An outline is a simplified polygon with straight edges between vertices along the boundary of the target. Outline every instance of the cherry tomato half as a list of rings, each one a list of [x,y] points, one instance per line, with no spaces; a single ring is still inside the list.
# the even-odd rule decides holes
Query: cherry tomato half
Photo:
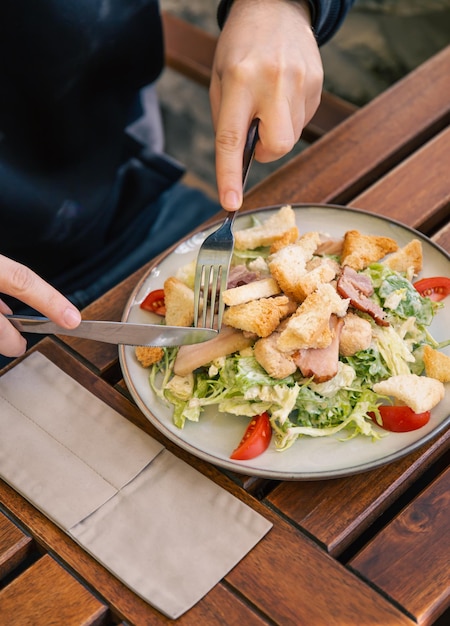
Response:
[[[158,290],[151,291],[145,298],[140,305],[140,308],[157,314],[161,316],[165,316],[166,312],[164,290],[162,289],[156,289]]]
[[[382,421],[382,427],[387,430],[393,432],[408,432],[418,429],[427,424],[430,418],[430,410],[419,414],[414,412],[412,409],[406,406],[394,406],[384,405],[379,407],[380,414]],[[373,413],[368,413],[373,420],[373,421],[379,425]]]
[[[272,431],[268,413],[265,412],[252,418],[238,446],[229,457],[235,460],[246,460],[251,459],[263,453],[268,447],[271,439]]]
[[[437,302],[443,300],[446,296],[450,294],[450,278],[444,277],[431,277],[422,279],[414,283],[414,286],[421,296],[428,297],[433,301]]]

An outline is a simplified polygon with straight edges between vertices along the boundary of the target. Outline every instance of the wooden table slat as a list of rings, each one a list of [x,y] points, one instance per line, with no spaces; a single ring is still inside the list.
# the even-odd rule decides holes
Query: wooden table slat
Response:
[[[448,125],[450,117],[450,100],[448,96],[448,77],[450,70],[450,45],[441,52],[396,83],[270,176],[250,190],[246,196],[244,210],[282,203],[332,203],[345,204],[419,147],[439,130]]]
[[[427,234],[449,214],[450,208],[450,188],[448,172],[448,166],[450,162],[450,126],[436,136],[399,165],[393,169],[384,177],[350,202],[351,206],[370,211],[402,222]]]
[[[10,520],[0,511],[0,580],[8,574],[24,561],[31,549],[32,543],[32,539],[24,533]]]
[[[64,626],[95,626],[103,623],[108,609],[49,555],[45,555],[0,591],[0,614],[2,623],[11,626],[22,626],[29,623],[35,626],[48,626],[48,624],[64,624]]]
[[[307,596],[299,597],[297,584],[311,584],[317,601],[311,617],[317,626],[328,623],[327,610],[336,605],[344,623],[354,615],[356,605],[360,605],[359,612],[366,624],[386,623],[395,624],[411,624],[409,620],[390,603],[386,602],[344,567],[271,510],[246,494],[217,468],[192,457],[183,451],[178,451],[178,456],[193,463],[210,478],[245,501],[274,523],[274,527],[266,536],[225,578],[236,591],[238,596],[244,596],[274,623],[285,623],[294,617],[301,623],[308,619],[310,604]],[[80,559],[80,550],[73,541],[8,486],[0,482],[0,499],[45,550],[56,550],[60,558],[82,578],[88,586],[93,586],[116,614],[134,624],[144,613],[154,617],[157,624],[160,614],[140,599],[85,552]],[[155,430],[145,419],[141,423],[140,412],[124,397],[68,354],[52,340],[42,341],[36,349],[51,357],[54,362],[118,411],[151,433]],[[193,623],[193,614],[212,603],[208,609],[213,615],[219,610],[214,601],[214,594],[210,593],[202,604],[183,616],[187,624]],[[333,580],[334,592],[329,594],[329,580]],[[260,572],[260,578],[255,585],[255,572]],[[174,449],[173,443],[166,442],[168,449]],[[292,572],[288,578],[283,576],[288,569]]]
[[[349,563],[353,569],[358,572],[406,609],[421,626],[432,623],[450,604],[450,570],[448,546],[450,545],[450,518],[449,514],[450,494],[450,467],[441,474]]]
[[[409,487],[441,456],[448,450],[450,442],[450,430],[424,446],[397,461],[368,472],[353,476],[324,481],[300,482],[282,482],[267,497],[267,501],[295,524],[301,526],[333,555],[338,556],[353,542]]]
[[[450,254],[450,222],[440,228],[432,237],[432,241],[433,241],[447,252]]]

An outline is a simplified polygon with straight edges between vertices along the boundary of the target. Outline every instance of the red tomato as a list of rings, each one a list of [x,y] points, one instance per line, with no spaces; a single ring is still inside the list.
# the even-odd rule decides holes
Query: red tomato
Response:
[[[393,432],[407,432],[415,430],[427,424],[430,418],[430,410],[419,414],[414,412],[412,409],[406,406],[394,406],[384,405],[379,407],[383,428]],[[370,417],[377,423],[374,413],[369,413]]]
[[[251,459],[263,453],[268,448],[271,438],[272,432],[268,412],[253,417],[246,430],[238,446],[229,457],[235,460],[246,460]]]
[[[450,278],[444,277],[433,277],[421,279],[413,284],[422,297],[428,297],[433,301],[437,302],[443,300],[446,296],[450,294]]]
[[[145,298],[140,305],[140,308],[157,314],[163,317],[166,313],[164,291],[163,289],[158,289],[149,293]]]

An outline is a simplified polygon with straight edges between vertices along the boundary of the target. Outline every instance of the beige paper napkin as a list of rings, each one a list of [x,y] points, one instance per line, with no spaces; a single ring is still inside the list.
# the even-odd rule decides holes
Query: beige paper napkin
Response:
[[[175,619],[201,599],[270,529],[271,524],[256,512],[174,455],[76,382],[37,351],[0,378],[0,476],[53,520],[108,569],[134,591],[166,615]]]

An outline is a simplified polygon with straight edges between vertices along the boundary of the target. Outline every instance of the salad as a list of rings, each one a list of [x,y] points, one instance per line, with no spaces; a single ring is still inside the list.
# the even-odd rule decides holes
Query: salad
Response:
[[[249,228],[235,233],[235,248],[225,300],[224,326],[217,338],[205,343],[177,348],[136,348],[136,355],[143,367],[149,367],[149,383],[157,396],[173,408],[173,422],[182,429],[187,421],[198,422],[205,408],[213,405],[217,411],[245,418],[243,436],[230,458],[243,460],[262,454],[272,439],[277,450],[284,451],[301,437],[325,437],[338,434],[343,439],[362,436],[377,440],[385,430],[404,431],[416,429],[428,422],[431,409],[444,398],[446,381],[450,380],[450,358],[439,350],[450,342],[438,343],[427,330],[450,290],[450,278],[438,277],[415,280],[422,267],[421,241],[415,239],[401,249],[393,239],[364,234],[351,229],[337,242],[317,232],[299,234],[292,209],[287,205],[265,221],[255,220]],[[183,267],[143,300],[141,307],[161,316],[162,324],[190,326],[193,319],[193,286],[195,266],[194,262]]]

